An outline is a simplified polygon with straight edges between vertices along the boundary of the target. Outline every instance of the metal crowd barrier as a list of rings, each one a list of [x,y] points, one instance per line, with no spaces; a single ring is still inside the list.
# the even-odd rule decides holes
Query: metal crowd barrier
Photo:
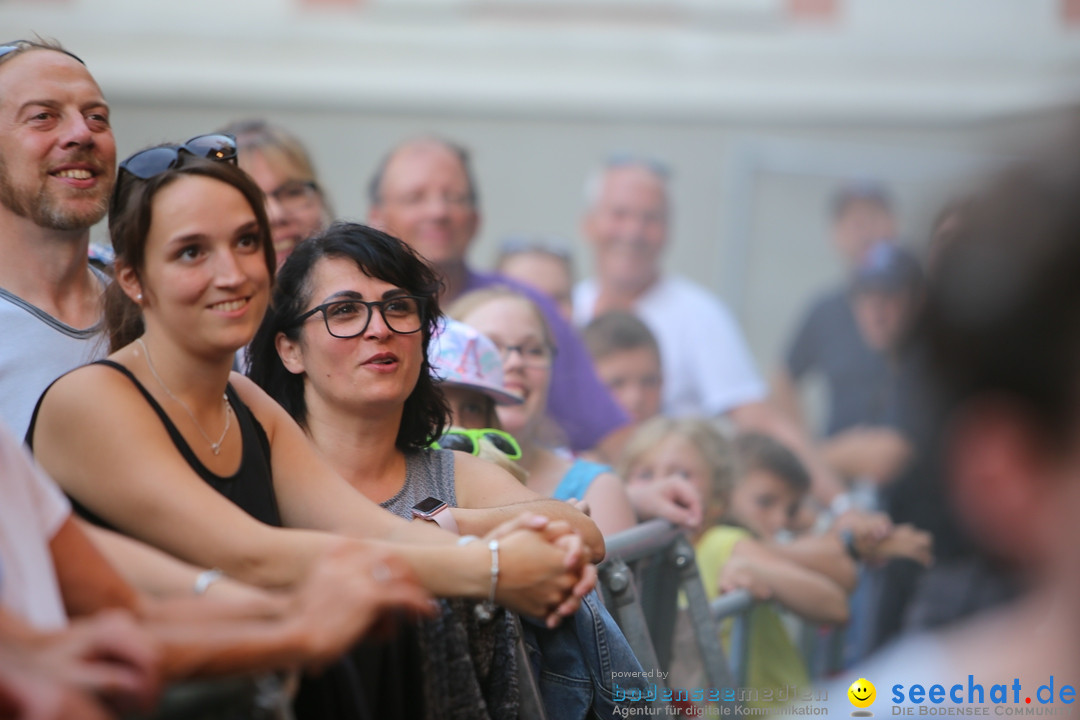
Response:
[[[607,538],[607,557],[599,567],[600,585],[605,602],[644,668],[671,669],[675,624],[680,605],[680,595],[693,630],[701,663],[709,685],[718,688],[746,687],[750,653],[751,612],[756,602],[748,590],[725,593],[709,603],[697,569],[693,547],[678,528],[663,520],[652,520]],[[840,668],[843,628],[825,629],[818,625],[803,623],[800,648],[812,680]],[[729,619],[733,622],[727,654],[720,645],[719,623]],[[659,676],[656,685],[668,687]]]
[[[847,631],[845,627],[834,627],[812,624],[803,622],[799,638],[799,648],[805,662],[811,681],[830,677],[841,671],[844,666],[844,654]]]
[[[733,686],[746,687],[750,646],[750,613],[755,603],[752,594],[746,590],[735,590],[719,596],[710,603],[710,612],[717,625],[728,618],[733,618],[733,622],[729,645],[728,656],[733,678]]]
[[[661,555],[672,545],[679,532],[673,525],[660,520],[641,524],[606,538],[607,556],[598,569],[601,586],[606,605],[623,632],[643,667],[647,669],[668,667],[668,662],[661,663],[654,639],[663,636],[668,639],[667,648],[661,642],[662,651],[669,652],[673,621],[669,623],[661,594],[669,594],[671,602],[670,616],[674,617],[677,596],[671,584],[658,583],[648,588],[648,600],[640,596],[646,589],[636,582],[631,563],[637,568],[643,563],[655,562],[654,556]],[[647,617],[645,608],[647,604],[652,612]],[[659,632],[660,628],[666,628],[666,632]]]
[[[728,652],[728,657],[735,679],[740,686],[746,686],[750,646],[750,615],[756,603],[748,590],[738,590],[716,597],[709,606],[717,625],[731,617],[733,622]],[[798,623],[797,645],[811,680],[818,680],[838,672],[843,666],[843,656],[844,628],[810,623],[800,619]]]
[[[713,687],[731,687],[733,677],[720,645],[717,627],[710,615],[709,605],[697,568],[693,549],[679,528],[663,520],[652,520],[606,538],[607,557],[598,570],[606,604],[645,669],[669,670],[672,662],[675,627],[681,596],[684,600],[707,682]],[[663,679],[658,676],[656,685],[667,686]],[[667,705],[658,699],[656,705]]]

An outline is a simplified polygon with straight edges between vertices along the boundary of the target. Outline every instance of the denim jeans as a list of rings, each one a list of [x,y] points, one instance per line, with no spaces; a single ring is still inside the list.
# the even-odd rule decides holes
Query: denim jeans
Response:
[[[619,717],[615,709],[635,705],[627,697],[642,697],[655,687],[648,682],[642,667],[616,623],[604,606],[598,594],[594,591],[585,597],[578,611],[552,630],[529,618],[522,618],[523,638],[528,652],[531,668],[538,683],[547,716],[550,720],[578,720]]]

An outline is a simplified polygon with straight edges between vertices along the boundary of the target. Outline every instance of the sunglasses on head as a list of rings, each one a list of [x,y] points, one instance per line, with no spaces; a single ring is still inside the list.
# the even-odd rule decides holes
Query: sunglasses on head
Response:
[[[196,136],[180,145],[168,145],[150,148],[136,153],[120,163],[119,170],[144,180],[149,179],[178,165],[182,153],[207,159],[237,163],[237,146],[235,136],[224,134],[214,133]]]
[[[511,460],[517,460],[521,458],[521,450],[520,446],[514,437],[505,431],[491,428],[477,429],[453,428],[431,444],[432,449],[440,449],[457,450],[479,456],[480,450],[480,439],[486,439],[498,450],[504,454]]]
[[[69,51],[43,42],[24,40],[16,40],[0,44],[0,59],[17,52],[25,51],[33,49],[37,49],[50,50],[62,53],[76,60],[85,66],[85,62],[80,57]]]

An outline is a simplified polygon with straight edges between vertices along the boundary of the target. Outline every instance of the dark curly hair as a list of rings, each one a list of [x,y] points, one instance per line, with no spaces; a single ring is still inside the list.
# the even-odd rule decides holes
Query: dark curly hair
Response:
[[[420,374],[415,387],[406,400],[395,444],[402,451],[426,448],[448,428],[451,413],[444,396],[433,380],[427,354],[431,336],[442,315],[437,301],[442,284],[437,273],[405,243],[378,230],[356,223],[336,223],[322,233],[300,243],[278,271],[276,287],[267,313],[248,350],[248,376],[280,403],[302,427],[308,427],[304,377],[286,369],[276,350],[276,338],[280,332],[292,340],[298,340],[300,327],[294,322],[311,301],[310,279],[318,262],[325,258],[349,258],[369,277],[385,281],[423,298],[422,346],[423,356]]]

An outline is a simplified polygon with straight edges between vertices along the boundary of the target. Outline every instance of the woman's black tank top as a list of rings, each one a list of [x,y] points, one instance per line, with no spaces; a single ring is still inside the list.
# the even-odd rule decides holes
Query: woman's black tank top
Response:
[[[241,432],[242,442],[242,458],[237,472],[230,477],[223,477],[212,472],[201,462],[165,411],[128,368],[109,360],[99,360],[93,364],[105,365],[122,373],[132,381],[159,417],[178,451],[196,474],[217,491],[257,520],[269,525],[281,527],[282,523],[272,481],[269,441],[262,426],[229,384],[225,390]],[[110,524],[71,497],[73,509],[82,517],[100,526],[115,530]],[[26,438],[32,437],[37,414],[36,408]]]
[[[94,363],[108,366],[122,373],[132,381],[160,418],[177,449],[192,468],[204,481],[253,517],[269,525],[281,527],[282,523],[272,483],[269,441],[262,426],[229,384],[226,391],[242,434],[242,459],[238,471],[230,477],[222,477],[210,471],[197,457],[162,407],[126,367],[109,360],[101,360]],[[376,668],[387,664],[376,650],[361,644],[350,653],[332,663],[318,676],[305,675],[293,710],[298,720],[367,720],[373,716],[369,712],[368,694],[379,697],[378,674],[363,674],[357,669],[355,656],[373,658]],[[81,517],[100,526],[116,530],[110,524],[71,498],[73,508]],[[402,711],[390,705],[390,712],[380,712],[377,717],[390,719],[420,717],[411,707]],[[30,445],[41,399],[33,414],[26,438]],[[410,670],[420,667],[416,661],[410,666]],[[405,646],[415,648],[415,640]]]

